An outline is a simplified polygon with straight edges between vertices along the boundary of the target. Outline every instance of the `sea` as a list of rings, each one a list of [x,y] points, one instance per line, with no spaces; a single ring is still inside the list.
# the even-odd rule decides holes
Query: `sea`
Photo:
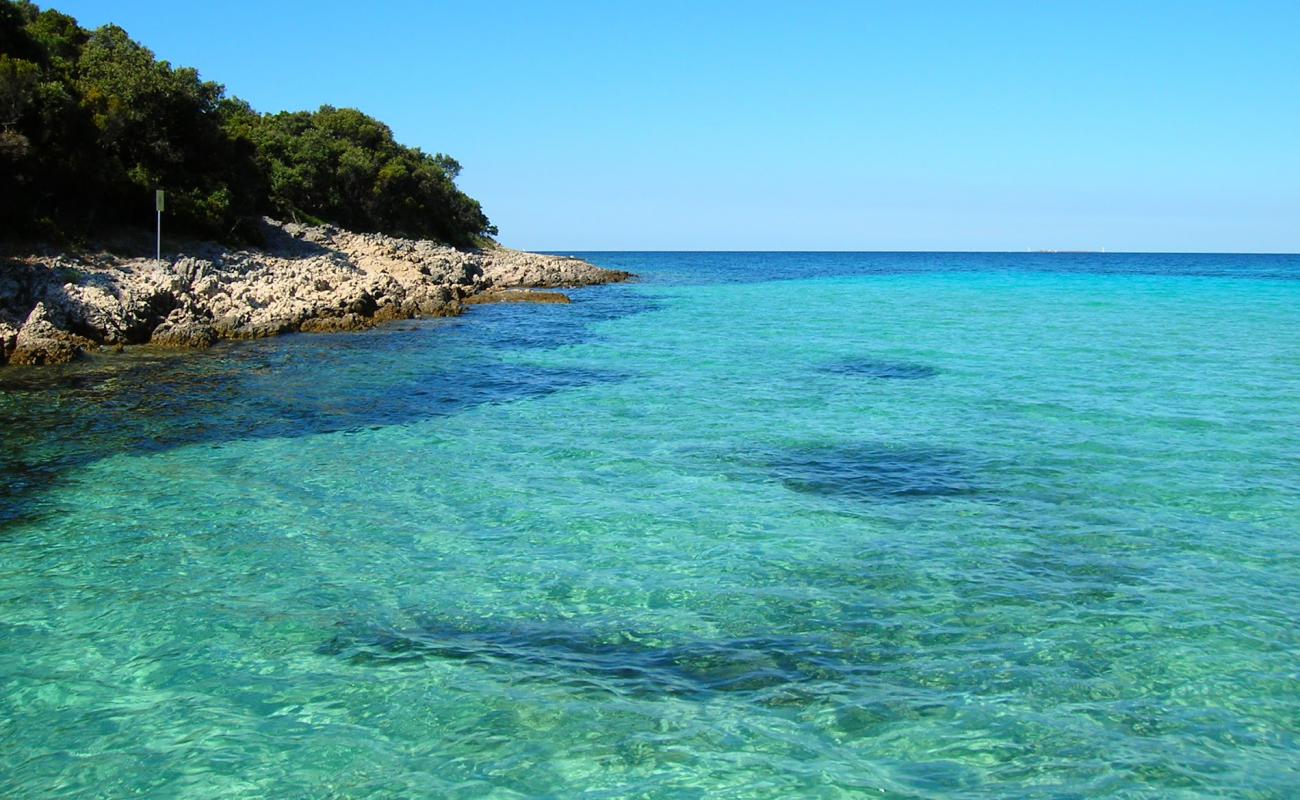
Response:
[[[0,369],[0,797],[15,798],[1289,798],[1300,797],[1300,256],[1022,253],[598,253],[573,254],[639,275],[637,282],[571,291],[572,305],[479,305],[460,318],[400,322],[362,333],[287,336],[180,355],[139,349],[59,368]]]

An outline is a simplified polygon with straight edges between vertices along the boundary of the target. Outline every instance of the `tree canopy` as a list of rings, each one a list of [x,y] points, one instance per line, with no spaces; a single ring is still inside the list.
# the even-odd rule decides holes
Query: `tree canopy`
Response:
[[[0,236],[83,236],[109,225],[149,225],[154,188],[167,189],[171,224],[193,234],[226,239],[249,238],[255,228],[248,223],[262,214],[469,245],[496,233],[478,202],[455,187],[461,166],[453,158],[398,144],[387,125],[357,110],[323,106],[319,110],[262,114],[189,68],[171,66],[112,24],[89,32],[70,17],[23,0],[0,0]]]

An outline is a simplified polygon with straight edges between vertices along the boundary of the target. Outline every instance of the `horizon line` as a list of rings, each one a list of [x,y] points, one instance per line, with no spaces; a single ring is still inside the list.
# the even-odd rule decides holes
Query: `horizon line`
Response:
[[[1300,256],[1300,251],[1167,250],[923,250],[794,249],[737,249],[719,248],[715,249],[605,248],[545,248],[511,247],[518,250],[547,254],[570,252],[597,253],[787,253],[791,254],[810,253],[845,254],[947,254],[1032,255],[1088,255],[1231,255],[1254,256]]]

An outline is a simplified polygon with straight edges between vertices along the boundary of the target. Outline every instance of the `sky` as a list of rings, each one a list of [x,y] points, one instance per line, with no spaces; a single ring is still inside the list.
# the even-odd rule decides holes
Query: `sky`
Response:
[[[63,0],[37,3],[73,15],[87,28],[115,22],[172,65],[190,66],[263,112],[353,106],[388,123],[401,143],[455,156],[464,166],[459,185],[482,204],[508,246],[545,250],[945,250],[1106,249],[1111,251],[1300,252],[1300,2],[1096,2],[761,2],[334,2]]]

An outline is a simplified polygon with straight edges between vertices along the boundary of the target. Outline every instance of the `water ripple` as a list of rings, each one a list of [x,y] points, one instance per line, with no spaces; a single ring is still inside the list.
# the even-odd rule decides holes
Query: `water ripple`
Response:
[[[0,372],[0,797],[835,797],[1293,797],[1300,742],[1295,605],[1300,594],[1300,287],[1293,258],[912,254],[615,254],[602,263],[643,273],[644,283],[575,292],[572,307],[484,307],[456,320],[403,323],[358,335],[283,337],[178,358],[140,352],[61,370]]]
[[[832,362],[821,366],[820,370],[829,374],[887,380],[918,380],[934,377],[939,374],[939,370],[932,366],[911,362],[886,360],[871,358],[855,358]]]

